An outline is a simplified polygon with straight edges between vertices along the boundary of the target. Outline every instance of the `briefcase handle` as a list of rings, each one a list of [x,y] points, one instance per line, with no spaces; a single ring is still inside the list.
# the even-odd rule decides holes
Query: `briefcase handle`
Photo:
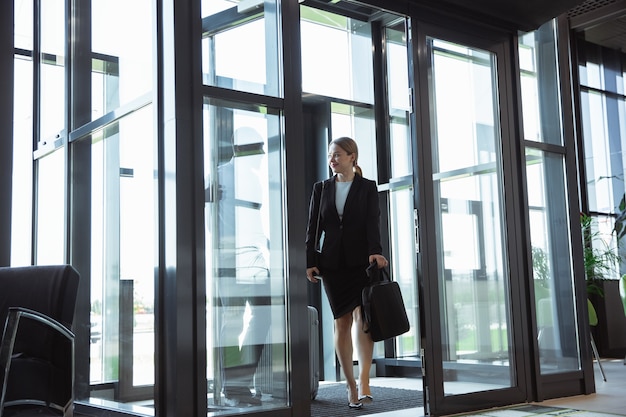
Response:
[[[379,269],[375,260],[366,268],[366,272],[368,279],[368,285],[380,282],[386,281],[390,281],[389,273],[385,267]]]

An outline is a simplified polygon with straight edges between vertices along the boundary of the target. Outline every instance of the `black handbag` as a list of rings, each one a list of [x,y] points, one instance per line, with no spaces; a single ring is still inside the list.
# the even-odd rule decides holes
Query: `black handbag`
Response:
[[[362,290],[362,304],[363,330],[371,335],[373,341],[379,341],[395,337],[407,332],[410,328],[410,325],[402,296],[398,283],[390,280],[388,272],[385,268],[379,269],[374,261],[366,270],[369,280],[369,285]]]

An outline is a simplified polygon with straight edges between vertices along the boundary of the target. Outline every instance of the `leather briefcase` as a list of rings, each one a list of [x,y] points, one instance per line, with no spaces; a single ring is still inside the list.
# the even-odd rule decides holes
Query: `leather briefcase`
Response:
[[[407,332],[410,328],[410,325],[402,296],[398,283],[390,280],[388,272],[385,268],[378,269],[374,262],[367,270],[371,283],[362,290],[362,310],[364,331],[370,333],[373,341],[379,341],[395,337]]]

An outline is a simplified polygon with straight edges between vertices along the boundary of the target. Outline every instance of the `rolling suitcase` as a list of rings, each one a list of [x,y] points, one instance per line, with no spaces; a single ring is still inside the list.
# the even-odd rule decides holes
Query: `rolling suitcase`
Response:
[[[310,378],[311,400],[316,398],[318,391],[320,375],[320,353],[319,349],[320,331],[320,326],[317,308],[308,305],[309,331],[309,356]]]

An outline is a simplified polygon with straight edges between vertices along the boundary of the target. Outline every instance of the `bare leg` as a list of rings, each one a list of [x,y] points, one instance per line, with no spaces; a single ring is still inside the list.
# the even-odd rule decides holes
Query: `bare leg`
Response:
[[[352,313],[348,313],[334,321],[335,325],[334,340],[336,353],[341,367],[345,376],[348,389],[348,398],[350,403],[358,403],[358,392],[353,370],[353,350],[351,330],[352,324]]]
[[[370,334],[363,331],[363,327],[361,311],[361,307],[359,305],[353,312],[353,317],[355,325],[357,328],[357,338],[356,342],[357,354],[359,365],[359,396],[371,395],[370,380],[370,371],[372,362],[374,342],[371,338]]]

